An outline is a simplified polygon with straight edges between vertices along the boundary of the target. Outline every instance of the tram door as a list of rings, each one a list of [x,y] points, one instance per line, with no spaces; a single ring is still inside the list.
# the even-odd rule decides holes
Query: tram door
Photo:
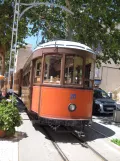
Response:
[[[30,80],[30,72],[26,73],[23,77],[23,80],[22,93],[21,97],[23,102],[24,102],[25,106],[30,109],[30,97],[31,99],[30,95],[31,93],[29,92],[31,92],[29,87],[30,83],[29,78]]]
[[[85,79],[88,80],[90,79],[90,75],[91,67],[91,62],[89,65],[88,63],[85,67]],[[86,81],[85,84],[85,86],[89,87],[89,81]]]
[[[92,64],[87,64],[85,67],[85,78],[87,79],[91,78],[90,77],[91,65]]]

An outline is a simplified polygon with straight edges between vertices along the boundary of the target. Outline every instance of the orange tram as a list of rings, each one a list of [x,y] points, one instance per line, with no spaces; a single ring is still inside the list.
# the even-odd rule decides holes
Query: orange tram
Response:
[[[75,127],[78,126],[82,128],[90,123],[92,118],[93,89],[94,82],[94,78],[95,60],[96,56],[93,50],[87,46],[80,43],[68,41],[50,41],[52,42],[45,43],[36,48],[33,53],[28,59],[23,69],[19,70],[14,77],[14,90],[17,94],[21,95],[21,97],[29,112],[33,113],[33,116],[40,121],[40,123],[51,125],[56,127],[60,125],[71,126]]]

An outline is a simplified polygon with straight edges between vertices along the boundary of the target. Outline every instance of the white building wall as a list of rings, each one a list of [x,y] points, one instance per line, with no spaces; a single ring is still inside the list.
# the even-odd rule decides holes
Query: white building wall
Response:
[[[16,73],[19,69],[23,68],[23,67],[25,64],[27,60],[32,53],[32,46],[30,43],[28,46],[27,44],[25,48],[20,48],[18,51],[18,53],[16,59],[16,67],[15,71]]]
[[[115,63],[111,60],[111,64],[104,64],[103,62],[100,68],[100,70],[99,68],[98,70],[96,66],[95,73],[95,79],[97,79],[101,80],[101,82],[99,86],[101,88],[108,92],[111,91],[111,92],[115,90],[116,88],[120,86],[120,65],[113,64]]]

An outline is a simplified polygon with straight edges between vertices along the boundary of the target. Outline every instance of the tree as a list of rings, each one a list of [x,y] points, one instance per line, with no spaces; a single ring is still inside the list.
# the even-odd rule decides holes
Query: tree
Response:
[[[74,23],[75,24],[74,31],[75,32],[74,36],[75,40],[80,41],[87,44],[95,49],[98,49],[98,54],[101,50],[103,54],[98,56],[99,59],[102,59],[103,62],[109,61],[110,58],[112,58],[115,63],[116,63],[120,62],[120,36],[120,31],[117,27],[120,23],[120,1],[116,0],[94,0],[88,1],[90,0],[85,0],[84,3],[84,5],[81,5],[81,8],[79,12],[79,7],[77,3],[78,10],[75,12],[75,16]],[[73,8],[76,8],[75,3],[73,3]],[[78,1],[76,0],[73,2]]]
[[[102,50],[102,55],[98,55],[98,59],[105,61],[103,62],[109,61],[109,58],[112,58],[116,64],[117,63],[120,62],[120,31],[117,27],[120,23],[120,1],[118,0],[78,0],[47,0],[49,2],[56,3],[60,5],[65,6],[72,11],[75,15],[71,15],[57,7],[41,5],[35,8],[35,7],[27,11],[22,17],[19,23],[18,40],[19,44],[23,43],[25,37],[29,35],[37,35],[39,30],[42,30],[42,38],[43,36],[42,42],[47,41],[55,39],[64,39],[71,40],[83,43],[95,49],[98,53]],[[13,16],[14,2],[13,0],[0,0],[0,23],[1,21],[0,30],[0,48],[3,48],[5,52],[9,50],[10,46],[12,31]],[[21,3],[28,3],[33,2],[33,0],[21,0]],[[36,0],[38,2],[46,2],[46,0]],[[26,6],[21,6],[21,12]],[[28,24],[31,24],[32,27],[28,28]]]
[[[0,44],[4,46],[6,50],[10,49],[10,47],[12,32],[13,21],[14,13],[14,7],[15,1],[11,0],[0,0],[0,23],[1,21],[0,30]],[[18,42],[24,42],[24,38],[31,33],[27,25],[29,24],[29,20],[27,16],[28,15],[24,15],[20,21],[19,22],[18,38]],[[21,4],[23,2],[25,2],[25,0],[21,0]],[[31,0],[27,1],[30,2],[30,1]],[[31,1],[32,3],[32,0]]]
[[[11,40],[12,32],[13,21],[14,11],[14,1],[10,0],[0,0],[0,23],[1,21],[0,28],[0,51],[2,51],[1,54],[3,58],[7,52],[8,53],[7,51],[10,51]],[[25,15],[19,23],[18,37],[18,41],[21,45],[24,41],[24,38],[29,34],[29,30],[27,26],[29,22],[29,21]],[[5,69],[3,67],[2,72],[3,75],[5,70]]]
[[[74,16],[69,14],[64,11],[61,11],[61,9],[57,8],[41,6],[33,10],[28,14],[31,18],[31,23],[33,24],[33,28],[32,32],[35,33],[39,27],[39,29],[41,29],[44,36],[47,41],[49,40],[56,39],[67,39],[80,42],[85,44],[95,49],[98,54],[97,58],[103,61],[104,62],[109,62],[109,59],[112,58],[116,64],[120,62],[120,31],[118,27],[120,23],[120,1],[118,0],[90,0],[92,1],[86,0],[55,0],[52,2],[68,7],[73,13],[74,11]],[[102,55],[99,55],[100,52],[102,52]]]

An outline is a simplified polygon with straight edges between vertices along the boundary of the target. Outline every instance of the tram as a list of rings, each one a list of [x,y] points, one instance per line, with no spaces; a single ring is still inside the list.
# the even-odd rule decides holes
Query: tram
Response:
[[[53,41],[42,44],[36,48],[25,64],[24,68],[19,71],[16,74],[19,81],[15,81],[15,86],[18,93],[21,93],[21,97],[27,108],[31,113],[33,113],[40,122],[45,124],[57,126],[61,125],[70,126],[78,126],[82,127],[86,126],[91,122],[92,116],[93,93],[94,77],[95,62],[96,56],[93,50],[87,46],[83,44],[75,42],[69,41]]]

